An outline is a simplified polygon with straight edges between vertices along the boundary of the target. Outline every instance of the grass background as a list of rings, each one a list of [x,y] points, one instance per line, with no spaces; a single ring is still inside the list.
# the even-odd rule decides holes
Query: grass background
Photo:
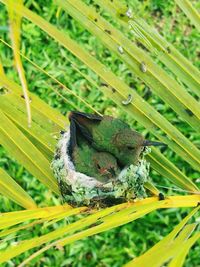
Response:
[[[173,228],[187,213],[188,209],[169,209],[157,211],[126,225],[117,228],[77,242],[63,248],[49,250],[32,261],[30,266],[102,266],[120,266],[136,256],[140,255],[170,232]],[[72,66],[69,59],[76,63],[79,69],[99,82],[98,77],[66,50],[60,46],[33,24],[23,19],[21,49],[24,54],[83,98],[99,112],[119,117],[129,122],[131,126],[151,138],[147,131],[136,122],[128,118],[112,101],[105,98],[97,89],[92,87]],[[26,6],[64,31],[68,32],[71,38],[75,39],[120,77],[143,97],[171,122],[179,128],[181,132],[197,145],[198,135],[183,121],[158,97],[119,60],[116,55],[112,54],[93,36],[62,10],[58,10],[56,5],[52,1],[28,0]],[[197,46],[199,39],[198,31],[193,27],[180,9],[171,0],[165,1],[156,0],[146,1],[125,1],[141,16],[150,24],[158,29],[161,34],[192,62],[199,68],[200,62],[198,57],[200,53]],[[27,62],[23,60],[30,91],[38,95],[47,103],[65,115],[71,110],[75,110],[73,106],[66,103],[52,91],[51,87],[59,90],[82,111],[91,112],[91,110],[69,93],[64,91],[54,82]],[[31,175],[0,147],[0,163],[17,182],[31,195],[40,207],[59,204],[60,200],[35,178]],[[12,51],[0,42],[0,56],[8,76],[18,82],[19,80],[13,64],[13,58]],[[46,228],[35,225],[31,231],[21,231],[17,237],[10,235],[8,241],[3,243],[0,240],[0,249],[5,248],[10,243],[36,236],[39,232],[43,234],[49,232]],[[194,173],[188,164],[181,159],[173,152],[168,149],[163,152],[173,163],[190,177],[195,180],[199,177],[198,173]],[[0,4],[0,36],[10,43],[7,12],[3,4]],[[200,243],[196,243],[190,252],[184,266],[192,267],[200,266],[199,252]],[[21,209],[18,205],[0,195],[1,213]],[[31,250],[5,264],[5,266],[16,266],[36,250]],[[152,170],[151,175],[155,183],[166,186],[173,186],[165,179]],[[52,225],[50,229],[55,229],[61,224],[68,224],[67,220]],[[200,7],[199,1],[191,1],[198,10]],[[177,194],[172,191],[162,190],[168,194]],[[84,1],[90,4],[94,1]],[[108,17],[107,13],[103,14]]]

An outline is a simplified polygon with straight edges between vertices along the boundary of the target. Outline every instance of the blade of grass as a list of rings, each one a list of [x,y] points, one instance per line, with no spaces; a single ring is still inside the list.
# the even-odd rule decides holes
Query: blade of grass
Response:
[[[27,209],[37,208],[36,207],[36,205],[34,201],[19,184],[12,178],[1,168],[0,169],[0,193],[18,204],[23,207]]]

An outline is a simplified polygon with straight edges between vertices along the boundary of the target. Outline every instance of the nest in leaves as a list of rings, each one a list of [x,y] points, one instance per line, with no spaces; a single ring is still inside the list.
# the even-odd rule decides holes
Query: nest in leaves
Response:
[[[70,131],[69,130],[63,133],[58,143],[52,164],[54,174],[57,179],[63,201],[74,206],[83,206],[83,205],[99,207],[105,207],[110,206],[139,198],[144,198],[146,195],[144,184],[149,178],[149,163],[144,158],[145,154],[150,153],[150,148],[146,148],[142,153],[141,157],[138,161],[137,164],[128,166],[121,170],[120,174],[109,182],[100,182],[95,177],[91,177],[77,171],[75,166],[69,154]]]

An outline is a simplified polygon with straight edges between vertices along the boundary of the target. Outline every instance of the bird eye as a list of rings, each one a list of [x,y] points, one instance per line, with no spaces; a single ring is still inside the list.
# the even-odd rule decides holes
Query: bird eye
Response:
[[[97,163],[97,167],[100,171],[101,167],[99,164],[98,165]]]

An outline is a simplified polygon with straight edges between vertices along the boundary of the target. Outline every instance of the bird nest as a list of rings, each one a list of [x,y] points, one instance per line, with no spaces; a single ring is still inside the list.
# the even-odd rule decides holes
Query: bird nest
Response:
[[[80,206],[84,205],[93,206],[109,206],[138,198],[144,198],[146,195],[144,184],[149,178],[149,163],[143,157],[150,152],[150,148],[146,147],[142,153],[141,157],[135,165],[131,165],[121,170],[120,174],[116,177],[108,182],[101,182],[94,177],[91,177],[77,171],[69,155],[69,152],[70,130],[64,132],[59,140],[52,164],[53,171],[58,182],[63,201],[75,206]]]

